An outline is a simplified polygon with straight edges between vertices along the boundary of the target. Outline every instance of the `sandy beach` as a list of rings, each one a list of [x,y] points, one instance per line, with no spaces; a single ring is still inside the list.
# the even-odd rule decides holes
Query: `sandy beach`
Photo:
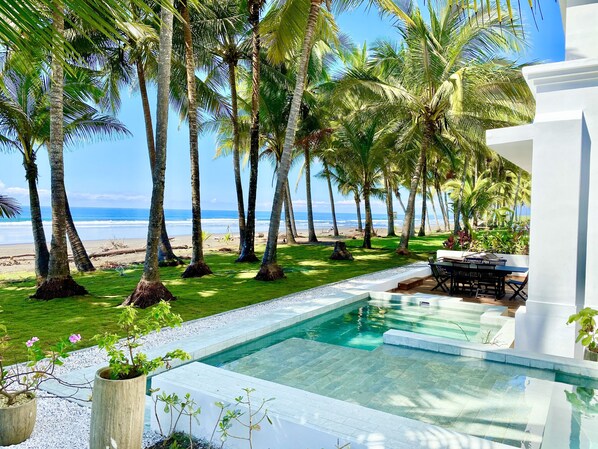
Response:
[[[95,267],[99,269],[110,268],[143,262],[145,254],[145,239],[129,239],[90,240],[84,242],[86,248]],[[30,243],[16,244],[0,245],[0,275],[13,274],[34,273],[34,246]],[[237,250],[239,243],[238,234],[231,234],[232,239],[223,234],[213,234],[204,242],[205,250],[210,251],[220,251],[233,252]],[[187,258],[191,257],[191,236],[177,236],[170,239],[175,252],[180,257]],[[341,238],[358,238],[362,235],[352,228],[340,228]],[[321,231],[317,233],[319,240],[331,242],[335,240],[332,231]],[[307,230],[299,230],[297,243],[307,243]],[[265,244],[267,237],[265,233],[256,233],[256,245]],[[281,232],[279,242],[284,243],[285,234]],[[71,270],[77,270],[71,262]]]

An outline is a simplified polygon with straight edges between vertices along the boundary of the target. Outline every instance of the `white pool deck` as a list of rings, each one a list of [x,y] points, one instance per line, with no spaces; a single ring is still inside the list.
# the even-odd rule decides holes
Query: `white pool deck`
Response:
[[[202,407],[201,426],[195,431],[199,435],[210,436],[219,410],[213,406],[216,401],[230,402],[241,393],[243,388],[255,388],[254,398],[276,398],[267,405],[274,425],[263,424],[261,431],[254,434],[255,447],[311,449],[334,448],[338,444],[351,443],[351,449],[504,449],[513,447],[417,421],[237,373],[195,362],[154,376],[152,380],[152,388],[160,388],[162,392],[190,393]],[[383,292],[393,288],[402,280],[429,275],[428,264],[418,263],[352,279],[302,292],[300,301],[272,300],[273,307],[247,307],[244,316],[225,327],[220,326],[155,347],[147,351],[150,356],[162,354],[168,350],[179,348],[188,352],[194,360],[210,355],[303,321],[372,296],[383,297]],[[513,320],[496,314],[491,307],[485,319],[503,322],[501,345],[464,342],[401,331],[388,331],[384,337],[385,343],[412,347],[433,351],[558,371],[569,374],[598,378],[598,364],[560,357],[535,354],[505,348],[504,342],[512,342]],[[95,373],[104,363],[69,372],[62,376],[66,382],[80,384],[92,381]],[[46,383],[44,388],[51,393],[84,401],[89,399],[89,391],[75,392],[61,385]],[[226,443],[229,448],[245,448],[243,441],[233,439]],[[535,420],[536,425],[544,426],[549,417],[545,415]],[[456,302],[456,298],[432,297],[437,301]],[[146,424],[152,414],[147,399]],[[183,326],[193,326],[193,321]],[[472,304],[462,304],[465,308]]]

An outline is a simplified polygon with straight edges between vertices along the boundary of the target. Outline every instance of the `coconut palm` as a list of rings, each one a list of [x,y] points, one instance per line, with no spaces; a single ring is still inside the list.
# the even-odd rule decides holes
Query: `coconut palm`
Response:
[[[485,171],[475,178],[468,176],[462,188],[460,180],[451,180],[446,183],[445,187],[448,191],[454,205],[461,208],[460,212],[463,219],[465,230],[471,234],[472,228],[471,221],[487,213],[492,207],[497,199],[500,198],[504,185],[493,180],[489,172]],[[457,202],[458,197],[462,200]]]
[[[409,185],[409,195],[398,253],[407,254],[415,210],[415,202],[427,159],[435,151],[442,152],[447,145],[443,140],[449,140],[452,145],[470,150],[470,140],[492,126],[505,126],[523,121],[530,111],[531,97],[518,69],[513,63],[496,59],[496,55],[521,49],[521,38],[518,26],[502,27],[496,11],[489,11],[490,17],[483,21],[470,16],[455,6],[444,5],[439,7],[430,2],[425,13],[418,9],[396,15],[397,27],[403,40],[403,47],[398,47],[388,42],[380,42],[373,49],[374,55],[371,70],[348,74],[347,84],[384,100],[384,106],[396,105],[397,128],[401,129],[397,141],[417,141],[418,147]]]
[[[0,218],[13,218],[21,213],[21,208],[18,202],[14,199],[10,197],[0,194]]]
[[[29,189],[30,207],[34,239],[36,276],[40,282],[48,275],[49,254],[46,243],[37,188],[37,156],[40,149],[49,146],[50,137],[49,94],[49,81],[40,64],[30,64],[28,68],[10,61],[6,63],[0,77],[0,131],[4,137],[0,141],[0,145],[8,150],[18,151],[22,157]],[[119,121],[110,116],[100,114],[96,109],[89,105],[89,101],[98,101],[103,93],[96,81],[88,76],[88,72],[71,68],[73,75],[67,75],[64,93],[64,132],[66,144],[73,144],[99,137],[123,136],[129,133]],[[65,199],[66,229],[77,268],[81,271],[92,271],[93,267],[74,225],[66,197]]]
[[[249,153],[250,176],[248,190],[248,200],[245,236],[237,262],[255,262],[259,260],[255,254],[255,225],[257,190],[260,138],[259,93],[260,93],[261,53],[260,14],[266,0],[247,0],[248,16],[248,21],[251,31],[251,114]]]
[[[185,61],[187,81],[187,97],[188,105],[187,112],[189,131],[191,174],[192,206],[192,257],[189,265],[182,275],[183,278],[198,277],[213,273],[204,260],[201,223],[200,180],[198,141],[198,132],[197,103],[195,65],[191,17],[187,0],[182,0],[180,5],[185,46]]]
[[[380,138],[384,131],[384,120],[382,116],[374,114],[366,110],[360,109],[345,117],[338,119],[339,126],[335,131],[333,144],[337,149],[338,160],[348,169],[359,182],[364,201],[365,211],[365,222],[363,248],[371,249],[371,240],[373,229],[373,224],[371,208],[371,196],[378,193],[377,185],[383,176],[384,169],[388,154],[388,148],[382,144],[384,140]]]
[[[75,282],[71,276],[68,259],[66,227],[66,194],[64,182],[64,167],[63,158],[64,136],[64,76],[63,57],[64,51],[65,9],[62,1],[56,0],[52,14],[52,27],[54,31],[54,47],[52,51],[50,83],[50,113],[49,117],[50,129],[50,134],[48,151],[49,155],[51,178],[52,235],[48,271],[47,277],[38,287],[32,298],[46,300],[87,294],[86,289]]]
[[[327,11],[322,9],[323,0],[310,0],[305,22],[296,19],[301,16],[301,7],[306,6],[306,2],[278,0],[274,2],[279,8],[270,24],[270,40],[269,57],[274,59],[278,58],[283,59],[296,52],[301,36],[303,36],[297,60],[297,68],[295,72],[295,84],[291,101],[282,154],[278,172],[270,219],[267,244],[260,269],[255,278],[259,280],[270,281],[284,277],[283,269],[276,263],[277,234],[280,222],[282,208],[287,179],[291,164],[291,155],[295,142],[295,136],[312,48],[317,26],[319,27],[320,37],[334,40],[336,36],[335,27],[330,25],[333,17],[329,13],[331,6],[331,0],[326,0]],[[282,33],[287,36],[282,39]],[[347,2],[339,2],[340,5]]]
[[[161,283],[158,258],[158,249],[163,218],[164,187],[166,163],[167,135],[172,49],[173,27],[173,10],[174,0],[170,0],[169,4],[161,8],[160,44],[159,48],[157,81],[158,89],[156,140],[156,156],[152,178],[153,185],[148,229],[147,246],[142,277],[133,293],[124,301],[123,305],[132,305],[142,308],[146,308],[163,300],[168,301],[175,299],[168,289]]]

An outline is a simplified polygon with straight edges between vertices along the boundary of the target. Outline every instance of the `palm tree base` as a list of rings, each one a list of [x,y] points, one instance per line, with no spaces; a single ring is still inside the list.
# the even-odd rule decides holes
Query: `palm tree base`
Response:
[[[411,254],[411,252],[406,248],[399,247],[398,249],[397,247],[396,253],[397,255],[406,256]]]
[[[46,300],[51,300],[57,298],[63,298],[75,296],[79,296],[88,294],[86,289],[75,282],[71,276],[65,276],[67,277],[51,278],[47,279],[41,283],[34,294],[29,297],[33,299]]]
[[[183,278],[192,278],[201,277],[207,275],[214,274],[210,268],[204,261],[198,261],[187,266],[187,267],[181,276]]]
[[[270,263],[268,264],[264,264],[261,266],[259,271],[255,277],[256,280],[263,281],[272,281],[284,278],[286,277],[283,270],[280,266],[275,263]]]
[[[259,260],[257,256],[256,256],[254,252],[249,252],[245,253],[241,252],[240,256],[237,258],[235,262],[240,263],[252,263],[259,262]]]
[[[153,305],[157,304],[161,301],[172,301],[176,299],[168,289],[159,281],[148,281],[141,279],[134,291],[122,304],[124,306],[132,306],[144,309]]]

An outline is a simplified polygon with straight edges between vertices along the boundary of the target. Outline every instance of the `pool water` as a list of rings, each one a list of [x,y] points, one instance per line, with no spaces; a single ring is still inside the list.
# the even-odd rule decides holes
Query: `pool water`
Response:
[[[382,344],[382,334],[390,329],[399,329],[464,340],[490,338],[498,329],[479,325],[482,309],[467,308],[463,310],[420,306],[417,301],[390,301],[373,299],[340,309],[201,360],[211,365],[401,416],[418,420],[514,447],[552,449],[589,449],[598,447],[598,381],[560,375],[556,372]],[[568,431],[563,431],[563,421]]]
[[[210,358],[207,363],[217,366],[290,338],[298,338],[366,350],[374,350],[383,344],[383,334],[390,329],[395,329],[460,340],[490,343],[501,326],[481,324],[479,319],[483,313],[491,309],[501,311],[505,307],[495,307],[476,304],[469,304],[463,308],[448,304],[441,307],[418,296],[393,295],[389,298],[364,300],[308,320],[291,327],[230,350]]]

